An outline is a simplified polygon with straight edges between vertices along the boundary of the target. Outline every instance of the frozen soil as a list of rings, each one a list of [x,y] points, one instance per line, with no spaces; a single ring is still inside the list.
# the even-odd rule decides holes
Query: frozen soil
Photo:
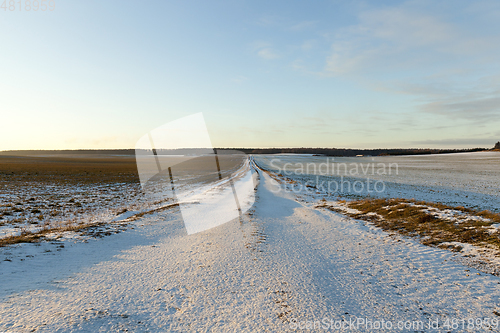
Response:
[[[0,247],[21,242],[36,242],[47,239],[58,238],[66,231],[76,231],[83,235],[101,236],[125,230],[129,217],[148,214],[171,204],[175,195],[172,191],[168,174],[160,173],[142,188],[139,182],[135,158],[131,156],[110,155],[40,156],[8,156],[0,154]],[[177,191],[195,188],[218,179],[215,160],[212,156],[196,158],[174,167],[174,180]],[[241,156],[225,154],[220,156],[221,176],[226,176],[239,168],[243,160]]]
[[[152,198],[143,196],[138,180],[134,157],[116,156],[35,157],[23,156],[0,156],[0,245],[4,238],[21,234],[37,232],[43,229],[62,228],[73,226],[96,224],[113,220],[116,216],[127,210],[145,208],[152,204]]]

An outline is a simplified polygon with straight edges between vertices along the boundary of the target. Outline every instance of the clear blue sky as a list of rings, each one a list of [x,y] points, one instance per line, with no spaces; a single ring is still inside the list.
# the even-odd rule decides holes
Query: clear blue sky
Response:
[[[0,150],[24,149],[132,148],[142,135],[163,124],[194,113],[203,112],[213,145],[221,147],[341,147],[364,148],[387,147],[491,147],[500,137],[500,1],[255,1],[55,1],[55,11],[0,10]]]

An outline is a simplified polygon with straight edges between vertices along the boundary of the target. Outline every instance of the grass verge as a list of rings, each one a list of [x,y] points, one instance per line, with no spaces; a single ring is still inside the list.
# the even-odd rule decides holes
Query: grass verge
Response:
[[[330,203],[323,200],[316,207],[324,208],[344,214],[357,219],[369,221],[383,230],[396,232],[405,236],[416,237],[425,245],[444,247],[457,251],[461,250],[460,246],[455,247],[446,243],[458,242],[480,246],[489,245],[493,246],[496,250],[500,250],[500,236],[499,229],[492,225],[500,222],[500,215],[489,211],[477,211],[463,207],[453,207],[437,203],[432,203],[407,199],[365,199],[352,201],[341,201],[334,203]]]

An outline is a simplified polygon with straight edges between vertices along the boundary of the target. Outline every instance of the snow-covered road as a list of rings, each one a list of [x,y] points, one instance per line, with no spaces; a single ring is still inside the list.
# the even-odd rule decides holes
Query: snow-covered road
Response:
[[[404,331],[466,331],[478,331],[477,326],[470,327],[469,318],[499,318],[494,312],[500,314],[500,279],[468,268],[454,262],[451,252],[423,246],[413,241],[390,236],[363,223],[329,211],[316,209],[313,204],[297,200],[292,193],[274,193],[270,176],[261,171],[255,205],[243,217],[203,232],[187,236],[178,207],[145,216],[137,221],[133,230],[85,243],[65,243],[64,249],[55,244],[24,245],[2,250],[0,268],[0,331],[15,332],[35,331],[46,332],[111,332],[120,331],[143,332],[282,332],[301,327],[320,332],[332,323],[331,331],[342,325],[341,331],[374,331],[361,324],[363,320],[371,320],[373,325],[390,322],[393,329],[398,332],[398,324],[413,321],[412,325],[424,324],[424,329],[414,327]],[[447,320],[460,320],[456,329],[443,327]],[[440,330],[428,328],[429,320],[440,325]]]

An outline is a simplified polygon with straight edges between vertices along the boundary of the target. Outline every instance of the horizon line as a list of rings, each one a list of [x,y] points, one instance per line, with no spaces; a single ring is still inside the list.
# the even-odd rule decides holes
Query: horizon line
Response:
[[[184,150],[197,149],[242,150],[287,149],[315,149],[346,150],[365,150],[369,151],[374,150],[451,150],[455,151],[459,150],[463,151],[470,150],[491,150],[495,148],[478,147],[470,148],[432,148],[428,147],[422,148],[415,147],[409,148],[396,147],[390,148],[357,148],[335,147],[237,147],[215,147],[211,148],[176,148],[172,149],[168,148],[158,148],[155,150]],[[0,153],[7,152],[13,152],[34,151],[38,152],[51,151],[59,152],[80,151],[135,151],[135,148],[78,148],[76,149],[20,149],[0,150]],[[149,150],[147,149],[139,149],[142,150]]]

